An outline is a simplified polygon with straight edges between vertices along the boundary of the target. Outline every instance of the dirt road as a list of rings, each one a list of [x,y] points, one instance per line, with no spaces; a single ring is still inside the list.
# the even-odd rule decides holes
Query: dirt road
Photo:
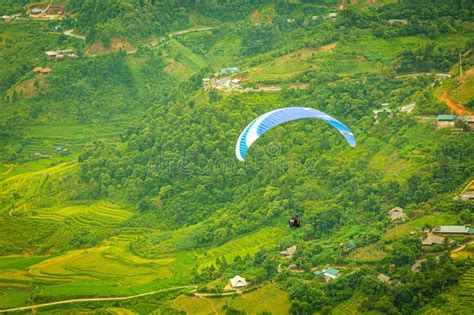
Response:
[[[465,107],[461,104],[455,102],[448,97],[448,93],[446,90],[440,98],[440,100],[446,103],[446,104],[456,116],[472,115],[472,112]]]

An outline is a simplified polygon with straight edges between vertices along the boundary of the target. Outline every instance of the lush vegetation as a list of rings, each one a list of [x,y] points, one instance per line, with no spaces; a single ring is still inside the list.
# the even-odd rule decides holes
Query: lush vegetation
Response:
[[[391,2],[369,5],[346,5],[345,10],[336,11],[337,1],[174,1],[70,0],[66,2],[66,19],[49,21],[22,19],[3,22],[0,32],[0,56],[7,66],[0,68],[0,292],[0,309],[74,298],[126,296],[189,284],[210,295],[192,299],[191,288],[120,301],[88,302],[47,307],[44,311],[69,312],[76,308],[106,312],[168,313],[221,311],[230,314],[264,312],[304,314],[388,313],[393,314],[455,310],[467,314],[472,307],[472,247],[450,254],[450,250],[471,240],[468,236],[454,236],[454,243],[421,247],[424,229],[443,224],[469,224],[473,222],[473,203],[453,199],[473,177],[474,135],[466,124],[458,121],[455,128],[436,130],[433,116],[451,112],[444,99],[451,98],[469,113],[474,93],[472,89],[473,9],[470,1]],[[243,127],[260,114],[284,106],[305,106],[320,109],[346,123],[356,134],[357,148],[349,148],[331,127],[314,120],[292,122],[270,131],[251,148],[244,164],[234,158],[234,144]],[[230,77],[240,79],[244,89],[203,90],[202,79],[233,65],[241,69]],[[216,298],[235,274],[243,275],[252,286],[243,296]],[[45,59],[45,50],[74,49],[78,58]],[[404,207],[407,223],[395,225],[385,214],[395,206]],[[0,5],[0,15],[26,10],[28,3],[7,1]],[[330,266],[340,269],[342,276],[328,282],[314,272]],[[287,219],[296,213],[302,217],[302,229],[288,230]],[[292,260],[281,259],[279,251],[297,244],[297,250]],[[386,102],[394,117],[380,114],[376,122],[372,113]],[[86,41],[61,32],[71,28],[86,36]],[[51,67],[50,75],[34,74],[33,67]],[[401,106],[416,103],[414,111],[408,114],[399,112]],[[134,46],[127,52],[114,46],[121,42]],[[380,272],[394,279],[389,283],[377,280]],[[100,42],[105,48],[92,55],[90,48]],[[464,76],[459,73],[459,52],[463,58]],[[335,19],[327,17],[330,12],[339,12]],[[418,261],[420,272],[411,271]]]

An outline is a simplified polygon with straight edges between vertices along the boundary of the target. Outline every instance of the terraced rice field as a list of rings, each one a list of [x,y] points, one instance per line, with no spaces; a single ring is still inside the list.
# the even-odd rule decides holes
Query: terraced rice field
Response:
[[[474,309],[474,267],[473,267],[461,277],[460,284],[461,289],[459,292],[459,297],[462,302],[467,306],[471,306],[471,310]]]
[[[0,190],[2,195],[5,195],[11,192],[16,192],[22,194],[22,197],[27,198],[33,196],[38,195],[49,179],[53,177],[64,177],[76,171],[78,166],[77,162],[65,162],[52,167],[35,171],[28,172],[21,174],[9,177],[2,181],[0,181]]]
[[[35,215],[28,216],[33,219],[50,220],[64,223],[72,227],[80,228],[93,226],[107,228],[113,227],[130,218],[133,214],[133,212],[123,209],[122,209],[115,205],[107,202],[102,201],[89,205],[75,205],[62,208],[45,208],[35,211]]]
[[[57,155],[56,147],[64,147],[70,152],[79,152],[84,145],[95,139],[118,139],[121,131],[124,124],[116,125],[112,123],[106,124],[86,124],[64,123],[66,124],[40,125],[32,126],[30,132],[33,135],[29,143],[23,148],[22,153],[26,156],[30,156],[35,153],[40,153],[46,155]]]
[[[358,310],[360,307],[363,301],[364,296],[359,293],[355,293],[350,299],[339,304],[332,310],[332,314],[337,315],[351,315],[362,314]]]

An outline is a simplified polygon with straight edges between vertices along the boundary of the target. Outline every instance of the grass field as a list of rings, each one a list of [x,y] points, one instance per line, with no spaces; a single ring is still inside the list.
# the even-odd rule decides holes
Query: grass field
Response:
[[[190,49],[179,42],[172,39],[166,45],[164,58],[167,65],[165,68],[165,71],[178,78],[182,80],[188,80],[191,76],[207,66],[206,62],[203,58],[198,55],[193,53]]]
[[[290,302],[287,293],[281,290],[272,283],[254,291],[235,297],[210,298],[196,297],[190,297],[183,294],[171,302],[171,306],[178,311],[183,311],[187,314],[211,314],[216,313],[221,314],[225,314],[226,310],[233,309],[246,312],[248,314],[259,314],[263,312],[269,312],[273,314],[288,314],[290,310]]]
[[[54,124],[36,125],[32,126],[28,132],[32,135],[28,144],[23,149],[23,153],[28,156],[37,152],[42,154],[55,156],[59,154],[54,150],[58,147],[66,148],[70,153],[79,152],[84,145],[94,140],[107,139],[114,140],[118,140],[120,133],[123,129],[124,123],[114,123],[80,124],[72,122],[66,122],[68,123]]]
[[[196,253],[199,264],[199,269],[210,266],[214,262],[217,257],[225,257],[227,262],[232,262],[235,258],[237,256],[243,257],[247,255],[252,255],[259,251],[262,248],[270,248],[276,245],[278,241],[278,235],[282,235],[286,227],[270,227],[268,228],[264,228],[256,232],[237,238],[219,246],[210,249],[204,252],[198,252]]]
[[[377,243],[375,244],[371,244],[367,246],[355,249],[350,255],[349,258],[358,262],[372,262],[381,260],[387,255],[383,250],[381,245]]]
[[[314,64],[309,61],[310,57],[318,51],[314,49],[303,49],[298,51],[281,57],[269,62],[264,63],[255,67],[248,69],[244,75],[248,76],[247,82],[285,81],[301,73],[310,70],[316,70],[317,68]]]

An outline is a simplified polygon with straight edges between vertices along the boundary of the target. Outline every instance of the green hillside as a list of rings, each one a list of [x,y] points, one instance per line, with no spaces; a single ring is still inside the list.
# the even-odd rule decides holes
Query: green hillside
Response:
[[[474,136],[472,122],[474,43],[473,4],[468,1],[270,1],[194,1],[117,0],[5,1],[0,6],[0,94],[0,313],[183,314],[468,314],[474,308],[472,246],[474,236],[468,232],[438,235],[433,228],[440,225],[473,225],[474,204],[466,197],[474,188]],[[346,124],[355,135],[357,146],[351,149],[333,127],[320,120],[303,119],[275,127],[252,145],[243,163],[235,157],[236,140],[247,124],[270,110],[294,106],[318,109]],[[246,279],[247,285],[237,290],[228,281],[238,275]],[[297,213],[302,227],[291,229],[287,223]],[[388,211],[401,206],[404,215],[392,220]],[[297,250],[287,258],[281,252],[294,245]],[[436,121],[440,114],[455,114],[446,121]],[[436,240],[434,245],[421,244],[427,238]]]

